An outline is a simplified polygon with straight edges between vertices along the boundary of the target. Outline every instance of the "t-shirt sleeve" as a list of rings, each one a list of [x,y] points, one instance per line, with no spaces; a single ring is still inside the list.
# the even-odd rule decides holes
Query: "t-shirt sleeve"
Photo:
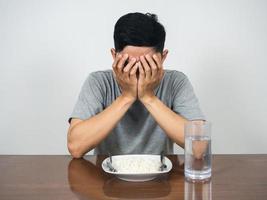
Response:
[[[85,120],[97,114],[102,111],[104,106],[103,101],[104,98],[100,83],[99,82],[95,76],[94,73],[90,73],[89,75],[83,84],[77,101],[72,112],[70,118],[69,116],[68,122],[70,123],[72,118],[76,118],[80,119]]]
[[[178,73],[174,73],[173,90],[173,111],[178,114],[182,116],[188,120],[205,120],[205,117],[200,108],[199,102],[194,92],[192,85],[186,75],[180,72],[176,72]]]

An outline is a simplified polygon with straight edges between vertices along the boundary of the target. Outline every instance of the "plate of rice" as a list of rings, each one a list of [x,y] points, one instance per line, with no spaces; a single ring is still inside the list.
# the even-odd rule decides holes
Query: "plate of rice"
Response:
[[[127,181],[140,182],[152,180],[156,178],[160,175],[168,173],[172,168],[172,163],[166,156],[165,158],[165,162],[166,168],[163,170],[160,169],[161,163],[160,159],[160,155],[159,155],[135,154],[137,155],[120,155],[112,156],[112,165],[116,170],[116,172],[110,170],[107,163],[110,161],[108,156],[102,163],[102,167],[105,172],[111,174],[115,175],[120,179]]]

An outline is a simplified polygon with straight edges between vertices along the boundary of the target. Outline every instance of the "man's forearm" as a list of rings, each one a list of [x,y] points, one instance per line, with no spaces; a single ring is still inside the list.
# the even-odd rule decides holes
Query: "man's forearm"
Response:
[[[155,120],[168,136],[177,144],[182,147],[184,147],[184,125],[187,121],[186,119],[179,115],[174,112],[162,102],[155,96],[142,100],[141,101],[153,117]]]
[[[75,125],[69,130],[68,139],[68,143],[71,148],[75,153],[75,157],[80,157],[84,155],[84,154],[92,149],[100,143],[112,130],[120,120],[127,111],[134,101],[123,96],[119,96],[113,103],[104,110],[96,115]]]

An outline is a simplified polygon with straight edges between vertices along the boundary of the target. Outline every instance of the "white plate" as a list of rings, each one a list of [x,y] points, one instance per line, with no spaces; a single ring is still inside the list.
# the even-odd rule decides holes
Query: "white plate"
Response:
[[[168,173],[172,168],[172,163],[166,156],[165,158],[165,163],[167,166],[167,168],[162,171],[159,171],[151,173],[129,173],[115,172],[111,172],[107,166],[106,162],[109,161],[109,158],[107,158],[102,162],[102,166],[103,170],[107,173],[116,175],[118,178],[127,181],[140,182],[152,180],[159,176],[160,175]],[[160,161],[160,155],[151,155],[141,154],[137,154],[135,155],[122,155],[112,156],[112,160],[114,163],[118,159],[131,158],[131,157],[156,160]]]

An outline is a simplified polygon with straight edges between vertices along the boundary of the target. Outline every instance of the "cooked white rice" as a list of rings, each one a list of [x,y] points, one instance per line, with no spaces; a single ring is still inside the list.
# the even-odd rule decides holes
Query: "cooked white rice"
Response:
[[[159,159],[144,158],[140,157],[123,157],[125,158],[121,158],[113,159],[113,160],[112,164],[117,171],[123,173],[149,173],[158,172],[161,165],[161,163]]]

